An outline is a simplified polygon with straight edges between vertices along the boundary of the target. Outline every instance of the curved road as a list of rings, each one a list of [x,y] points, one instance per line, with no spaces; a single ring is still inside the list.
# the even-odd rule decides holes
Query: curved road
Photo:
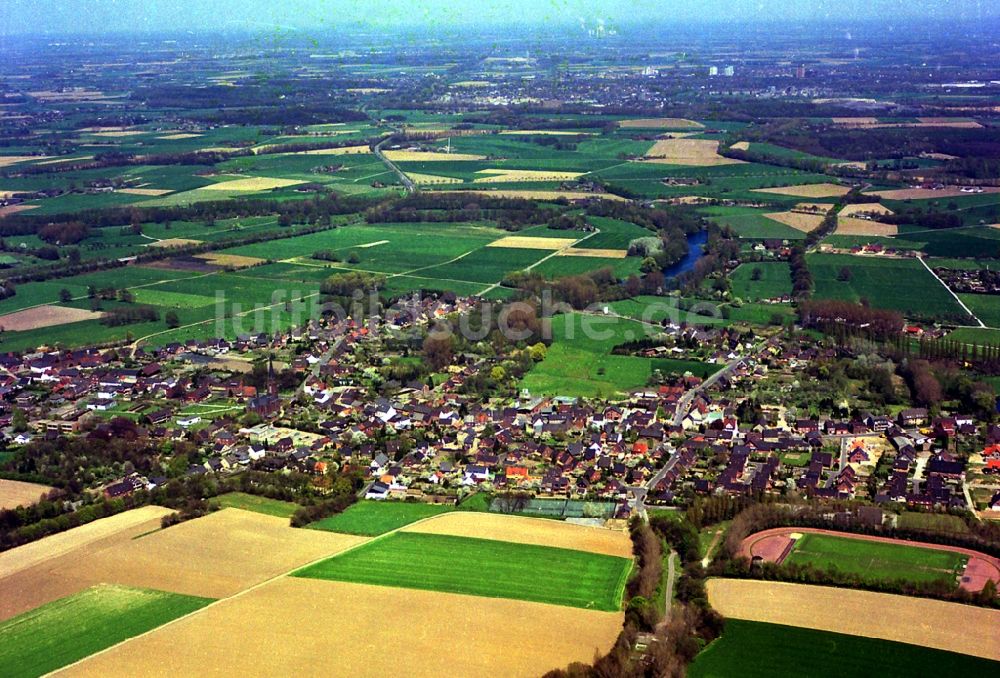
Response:
[[[417,189],[413,181],[390,160],[386,157],[382,151],[382,146],[389,142],[394,137],[388,136],[373,147],[373,153],[391,170],[395,173],[409,194],[415,193]]]

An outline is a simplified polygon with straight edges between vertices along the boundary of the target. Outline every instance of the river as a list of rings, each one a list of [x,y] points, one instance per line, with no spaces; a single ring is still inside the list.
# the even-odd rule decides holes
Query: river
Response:
[[[664,269],[663,273],[666,278],[672,278],[687,271],[691,270],[697,261],[703,256],[708,234],[706,230],[703,230],[687,236],[689,251],[686,257],[680,261]]]

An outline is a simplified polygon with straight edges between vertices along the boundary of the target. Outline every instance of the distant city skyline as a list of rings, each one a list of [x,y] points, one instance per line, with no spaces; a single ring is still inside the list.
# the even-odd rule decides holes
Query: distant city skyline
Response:
[[[364,4],[347,0],[105,0],[6,0],[0,4],[0,34],[89,34],[132,31],[145,32],[247,30],[310,30],[388,26],[437,28],[453,26],[538,25],[580,24],[609,27],[645,22],[754,23],[771,21],[880,22],[909,21],[922,18],[940,22],[997,21],[1000,28],[1000,3],[993,0],[865,0],[789,0],[779,3],[756,0],[515,0],[479,0],[475,2],[455,2],[451,0],[367,0]]]

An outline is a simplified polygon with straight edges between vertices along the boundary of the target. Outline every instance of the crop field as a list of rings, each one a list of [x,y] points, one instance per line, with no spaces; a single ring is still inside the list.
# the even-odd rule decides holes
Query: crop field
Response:
[[[898,232],[898,227],[893,224],[887,224],[867,219],[863,219],[842,215],[838,217],[836,230],[833,232],[837,235],[887,236],[895,236]]]
[[[575,275],[580,275],[604,268],[610,268],[616,277],[623,278],[633,274],[638,274],[641,266],[642,257],[624,257],[625,251],[614,251],[616,256],[607,256],[602,254],[582,255],[573,256],[572,252],[581,250],[565,250],[531,269],[549,278],[556,278]]]
[[[1000,627],[1000,610],[989,609],[928,599],[831,587],[753,580],[711,579],[707,584],[709,601],[713,608],[725,617],[805,628],[906,643],[913,642],[915,630],[919,630],[919,642],[922,646],[1000,661],[1000,646],[996,642],[996,629]],[[873,610],[878,610],[878,617],[873,617]]]
[[[40,484],[0,478],[0,510],[15,508],[19,506],[28,506],[38,502],[41,497],[51,491],[52,487]]]
[[[408,675],[417,677],[498,675],[525,678],[574,662],[587,662],[610,649],[621,629],[622,614],[504,599],[495,599],[285,576],[241,596],[226,600],[170,625],[83,662],[64,674],[72,676],[104,676],[118,674],[123,666],[141,664],[144,675],[171,678],[181,675],[305,675],[328,674],[334,657],[337,673],[354,676],[385,676],[387,656]],[[239,651],[234,651],[219,642],[219,638],[239,638]],[[378,650],[371,650],[372,639],[378,639]]]
[[[807,198],[819,198],[838,197],[844,195],[849,192],[849,188],[838,184],[826,183],[816,183],[770,188],[753,189],[759,193],[766,193]]]
[[[34,677],[60,668],[133,636],[146,632],[166,622],[199,609],[211,600],[154,590],[105,585],[99,585],[69,597],[55,601],[0,623],[0,673],[7,678]]]
[[[925,549],[917,547],[806,533],[798,540],[785,562],[796,564],[807,564],[822,569],[833,567],[840,571],[856,574],[868,580],[888,580],[899,579],[922,582],[939,581],[954,583],[965,568],[967,558],[952,552]]]
[[[161,530],[159,517],[172,511],[154,506],[109,518],[0,554],[0,587],[16,594],[0,597],[0,619],[29,610],[63,596],[70,595],[98,583],[110,583],[215,598],[224,597],[305,564],[365,541],[358,537],[290,528],[287,518],[229,508]]]
[[[99,312],[93,312],[88,310],[50,305],[43,305],[0,316],[0,326],[5,331],[22,331],[31,330],[100,318],[103,314]]]
[[[633,298],[609,303],[609,308],[617,314],[640,321],[657,323],[668,320],[678,325],[683,322],[694,325],[722,325],[727,323],[722,317],[717,305],[712,302],[706,302],[702,307],[694,308],[690,311],[682,310],[675,299],[668,297],[641,296]]]
[[[627,558],[632,557],[632,544],[625,531],[586,527],[549,519],[462,510],[460,509],[403,528],[403,532],[415,532],[425,534],[439,534],[562,548]]]
[[[835,254],[813,254],[806,257],[815,282],[814,298],[856,301],[867,299],[873,307],[897,310],[910,315],[968,317],[945,287],[939,282],[917,260],[865,257]],[[850,280],[837,280],[845,267],[850,271]]]
[[[740,238],[758,240],[771,239],[790,240],[801,239],[806,236],[802,231],[768,217],[765,209],[742,207],[713,206],[701,208],[697,210],[712,221],[724,226],[730,227]]]
[[[766,262],[754,263],[743,263],[731,273],[729,277],[734,295],[745,300],[756,300],[773,298],[792,294],[792,283],[789,265],[784,262]],[[753,280],[755,271],[759,271],[759,279]]]
[[[488,244],[487,247],[495,247],[525,249],[558,250],[572,245],[578,240],[574,238],[548,237],[516,236],[507,236],[494,241]]]
[[[702,167],[742,164],[742,161],[724,157],[718,154],[719,141],[715,140],[701,139],[660,139],[646,153],[643,162],[650,163]]]
[[[654,361],[643,357],[611,354],[612,349],[619,344],[656,334],[656,330],[630,320],[573,313],[551,319],[553,342],[544,359],[522,378],[521,386],[536,394],[562,395],[583,397],[608,396],[645,386],[654,372]],[[671,372],[700,371],[715,372],[719,367],[693,361],[674,361],[660,366]]]
[[[694,678],[719,678],[736,675],[760,678],[806,676],[817,678],[864,677],[875,675],[887,678],[911,678],[915,676],[984,675],[1000,671],[1000,664],[985,659],[924,647],[916,643],[915,637],[904,643],[739,619],[728,619],[722,636],[702,651],[688,669],[688,675]]]
[[[493,597],[507,598],[615,612],[620,608],[623,588],[632,564],[629,559],[568,549],[448,535],[398,532],[298,571],[295,576]]]
[[[592,248],[604,248],[627,249],[631,241],[639,238],[655,236],[653,232],[630,222],[604,217],[596,217],[592,216],[587,218],[600,232],[587,238],[585,247]]]
[[[991,327],[1000,327],[1000,297],[994,295],[978,294],[960,294],[959,297],[972,312],[985,324]]]
[[[696,121],[680,118],[634,118],[619,121],[619,127],[623,129],[703,129],[705,125]]]
[[[785,212],[769,213],[764,216],[769,219],[790,227],[804,233],[808,233],[818,228],[824,219],[824,215],[789,211]]]
[[[255,512],[281,518],[290,518],[295,511],[299,508],[298,504],[240,492],[231,492],[217,497],[211,502],[222,508],[232,508]]]
[[[357,535],[376,536],[400,528],[413,522],[436,516],[454,510],[454,506],[393,501],[360,501],[340,513],[313,523],[309,527],[316,529]]]

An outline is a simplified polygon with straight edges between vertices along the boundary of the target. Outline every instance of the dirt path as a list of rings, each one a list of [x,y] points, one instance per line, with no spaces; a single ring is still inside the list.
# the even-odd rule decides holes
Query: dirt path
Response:
[[[972,318],[979,323],[979,327],[985,328],[986,326],[965,304],[949,286],[929,267],[922,256],[918,256],[917,259],[925,268],[948,292],[955,300],[968,314]]]

